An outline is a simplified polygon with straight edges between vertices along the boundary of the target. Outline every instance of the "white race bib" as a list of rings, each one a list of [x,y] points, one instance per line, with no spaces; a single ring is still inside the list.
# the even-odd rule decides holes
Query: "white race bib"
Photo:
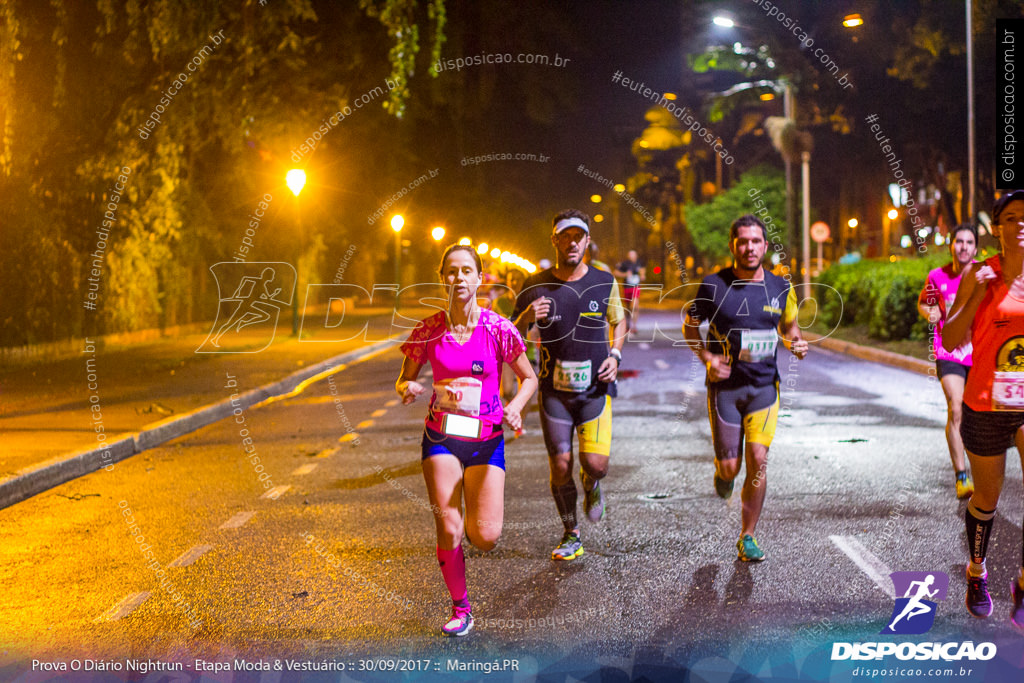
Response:
[[[994,375],[992,390],[992,410],[997,411],[1024,411],[1024,372],[1004,372],[996,371]]]
[[[739,354],[739,360],[749,362],[760,362],[774,358],[778,339],[778,335],[774,329],[768,330],[745,330],[741,330],[741,346]]]
[[[437,397],[433,408],[438,411],[471,416],[480,416],[482,381],[472,377],[459,377],[437,385],[435,390]]]
[[[554,370],[553,381],[554,388],[559,391],[575,393],[586,391],[591,385],[591,361],[569,361],[557,360]]]

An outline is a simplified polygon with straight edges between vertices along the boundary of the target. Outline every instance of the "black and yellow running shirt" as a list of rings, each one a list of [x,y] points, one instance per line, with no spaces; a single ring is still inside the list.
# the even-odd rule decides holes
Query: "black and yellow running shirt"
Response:
[[[624,314],[613,274],[590,267],[584,277],[574,281],[562,281],[555,276],[550,268],[528,278],[518,297],[511,319],[516,320],[533,301],[544,296],[552,300],[552,306],[546,319],[535,321],[541,338],[540,369],[538,374],[541,390],[547,393],[558,391],[585,397],[596,397],[609,393],[614,396],[614,388],[596,378],[598,370],[609,354],[609,330],[623,320]]]
[[[712,353],[729,356],[732,370],[728,378],[716,383],[716,387],[723,389],[741,386],[768,387],[779,379],[777,364],[777,347],[782,342],[778,332],[780,325],[790,325],[797,315],[797,303],[795,290],[787,280],[764,270],[764,280],[739,280],[731,267],[704,278],[698,289],[696,298],[689,304],[687,324],[696,326],[704,322],[709,322],[706,346]]]

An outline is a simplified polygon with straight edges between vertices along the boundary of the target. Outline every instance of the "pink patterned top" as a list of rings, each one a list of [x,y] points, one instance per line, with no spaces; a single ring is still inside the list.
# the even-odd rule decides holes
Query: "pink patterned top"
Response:
[[[952,307],[961,278],[961,274],[954,275],[952,271],[952,263],[929,272],[926,283],[919,297],[919,303],[927,305],[939,305],[941,318],[934,327],[932,345],[936,359],[941,360],[952,361],[967,366],[972,366],[972,344],[969,339],[949,353],[943,348],[941,334],[949,311]]]
[[[516,327],[507,319],[487,309],[481,309],[479,321],[465,344],[459,344],[447,329],[445,311],[420,321],[400,350],[411,360],[422,365],[429,362],[433,371],[433,392],[426,421],[426,426],[440,432],[443,413],[450,412],[477,418],[496,431],[500,428],[503,417],[503,407],[500,396],[501,363],[512,363],[526,348]],[[494,434],[485,434],[486,439]]]

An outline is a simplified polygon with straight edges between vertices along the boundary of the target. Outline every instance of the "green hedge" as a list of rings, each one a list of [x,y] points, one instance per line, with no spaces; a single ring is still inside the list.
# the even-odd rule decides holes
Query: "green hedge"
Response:
[[[927,338],[928,324],[917,312],[917,299],[924,286],[929,271],[949,261],[948,252],[944,251],[933,256],[890,262],[886,260],[863,260],[854,264],[832,266],[816,280],[837,290],[825,296],[821,311],[824,322],[830,327],[837,325],[867,325],[869,336],[882,340],[906,339],[923,340]]]

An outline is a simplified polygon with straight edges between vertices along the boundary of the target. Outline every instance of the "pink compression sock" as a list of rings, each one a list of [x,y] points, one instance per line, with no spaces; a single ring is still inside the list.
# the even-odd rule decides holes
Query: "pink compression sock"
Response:
[[[465,568],[465,562],[463,550],[461,544],[457,548],[450,550],[445,550],[439,547],[436,548],[437,557],[445,583],[454,603],[462,604],[468,602],[468,595],[466,587]]]

